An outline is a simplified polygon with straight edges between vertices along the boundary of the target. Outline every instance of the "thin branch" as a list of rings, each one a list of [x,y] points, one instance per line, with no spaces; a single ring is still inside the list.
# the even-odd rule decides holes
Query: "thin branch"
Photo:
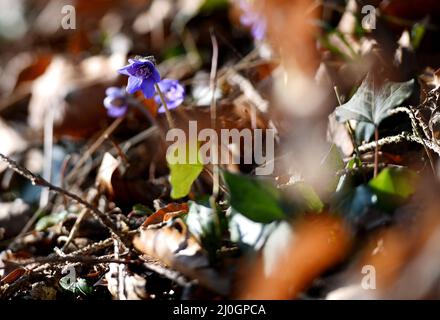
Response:
[[[436,172],[433,158],[425,142],[425,141],[420,134],[418,128],[418,126],[415,115],[412,109],[404,107],[394,108],[390,113],[391,114],[395,114],[401,112],[402,112],[406,113],[409,117],[411,121],[414,134],[420,139],[423,143],[424,148],[429,160],[430,164],[432,170],[434,175],[436,175]]]
[[[19,165],[14,161],[8,157],[0,153],[0,160],[4,162],[8,165],[8,168],[13,170],[25,178],[29,180],[32,184],[47,188],[51,191],[64,195],[79,203],[89,210],[93,214],[95,218],[99,221],[106,227],[107,227],[111,234],[119,240],[120,240],[120,236],[119,232],[114,225],[107,215],[91,204],[84,200],[78,196],[68,191],[54,185],[50,183],[38,175],[34,174],[26,168]]]
[[[40,257],[32,259],[23,262],[17,263],[23,266],[33,264],[62,264],[68,262],[79,262],[85,264],[113,263],[124,264],[134,263],[134,261],[115,258],[104,257],[84,256],[79,255],[75,256],[71,256],[67,255],[63,256],[54,255],[47,257]]]
[[[70,172],[65,179],[65,180],[68,184],[71,180],[77,173],[79,169],[91,156],[102,144],[107,138],[109,136],[114,132],[123,121],[125,119],[125,115],[124,117],[117,118],[109,127],[104,130],[104,131],[92,145],[85,151],[83,155]]]
[[[374,135],[376,144],[375,145],[374,162],[374,172],[373,176],[376,177],[378,173],[379,150],[379,146],[377,142],[378,142],[379,138],[379,131],[377,126],[375,126]]]
[[[377,142],[377,144],[379,147],[384,145],[395,144],[403,142],[413,142],[418,143],[422,145],[425,144],[427,148],[428,148],[436,153],[440,156],[440,146],[437,145],[430,141],[425,140],[418,137],[410,134],[406,132],[401,132],[403,133],[393,136],[391,136],[379,139]],[[375,150],[376,142],[371,142],[366,144],[359,146],[359,151],[363,153]]]

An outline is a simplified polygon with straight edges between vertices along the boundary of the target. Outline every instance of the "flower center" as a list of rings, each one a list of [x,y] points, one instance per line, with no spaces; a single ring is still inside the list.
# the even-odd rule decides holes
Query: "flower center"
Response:
[[[172,101],[173,101],[179,98],[178,92],[177,91],[175,87],[171,87],[165,95],[167,99],[167,100]]]
[[[148,78],[152,73],[148,65],[146,65],[138,68],[135,72],[135,76],[141,78]]]
[[[111,102],[111,104],[112,106],[120,108],[125,106],[126,102],[124,98],[114,98]]]

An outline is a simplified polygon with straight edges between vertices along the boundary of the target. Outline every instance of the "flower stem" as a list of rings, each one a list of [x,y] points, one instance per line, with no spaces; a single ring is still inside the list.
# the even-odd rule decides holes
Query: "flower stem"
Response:
[[[375,146],[374,163],[374,177],[376,177],[378,173],[378,156],[379,144],[378,146],[379,134],[378,128],[379,127],[375,126]]]
[[[169,126],[170,128],[174,128],[175,126],[174,121],[167,105],[166,100],[158,84],[156,82],[155,84],[155,88],[160,97],[162,103],[165,109],[166,118]]]

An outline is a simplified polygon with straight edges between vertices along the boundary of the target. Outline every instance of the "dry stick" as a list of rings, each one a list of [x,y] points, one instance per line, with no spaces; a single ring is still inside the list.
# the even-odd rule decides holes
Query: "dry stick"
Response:
[[[413,142],[421,144],[425,144],[428,148],[436,153],[440,156],[440,146],[433,143],[424,139],[420,139],[419,137],[412,135],[406,132],[402,132],[401,134],[387,137],[379,139],[377,142],[372,142],[359,146],[359,152],[366,152],[375,150],[376,144],[380,147],[380,146],[399,143],[404,142]]]
[[[378,155],[379,147],[377,141],[378,143],[379,137],[379,133],[378,128],[379,127],[375,126],[375,130],[374,132],[376,145],[375,143],[374,163],[374,172],[373,176],[376,177],[378,173]]]
[[[106,139],[106,137],[107,137],[113,133],[122,122],[125,118],[125,116],[116,119],[98,138],[86,151],[80,159],[76,164],[72,170],[65,179],[68,182],[75,176],[79,169],[91,156],[102,144]]]
[[[175,282],[182,287],[190,287],[193,283],[185,278],[180,272],[163,267],[161,265],[153,263],[148,262],[144,262],[144,266],[154,272],[171,280]]]
[[[269,106],[269,102],[263,98],[250,81],[241,75],[237,71],[231,70],[231,75],[228,79],[234,84],[238,86],[246,97],[252,102],[252,106],[256,107],[260,113],[267,113]]]
[[[403,112],[407,114],[409,117],[412,124],[413,130],[417,137],[423,142],[423,146],[428,157],[433,174],[436,175],[436,169],[435,171],[434,161],[430,152],[427,146],[426,145],[425,141],[421,135],[420,135],[418,130],[418,126],[415,115],[412,109],[404,107],[400,107],[393,109],[390,113],[390,114],[394,114],[399,112]]]
[[[54,105],[52,102],[45,115],[44,120],[44,154],[43,172],[42,176],[48,181],[52,180],[53,141],[54,117]],[[42,190],[40,197],[39,207],[42,208],[48,205],[50,195],[48,190]]]
[[[116,258],[101,257],[87,256],[68,256],[70,255],[60,256],[55,256],[43,257],[35,258],[28,261],[17,263],[22,266],[33,264],[41,264],[39,265],[48,264],[60,264],[68,262],[78,262],[86,264],[112,263],[125,264],[135,263],[131,260],[127,260]]]
[[[4,161],[8,166],[8,167],[16,172],[20,175],[29,180],[32,184],[47,188],[52,191],[66,196],[79,203],[92,212],[95,218],[99,221],[106,227],[107,227],[111,234],[119,240],[120,240],[119,232],[115,227],[109,217],[102,212],[94,206],[89,203],[78,196],[68,191],[54,185],[53,185],[39,176],[34,174],[24,167],[20,166],[16,162],[0,153],[0,160]]]
[[[86,216],[89,211],[87,208],[83,208],[79,215],[78,216],[72,228],[66,241],[61,250],[61,251],[65,251],[68,246],[74,238],[76,235],[83,220]],[[87,199],[88,202],[94,202],[98,196],[98,192],[89,193]]]
[[[218,54],[218,45],[217,40],[212,29],[211,28],[210,33],[213,50],[211,66],[210,81],[210,88],[212,95],[210,112],[211,126],[215,131],[216,127],[216,101],[215,92],[217,84],[217,76]],[[218,195],[219,191],[219,168],[218,164],[219,160],[219,156],[217,146],[213,149],[215,153],[214,158],[217,163],[213,163],[213,191],[212,198],[214,203]]]
[[[155,88],[160,97],[160,99],[165,109],[166,118],[169,126],[171,129],[174,128],[175,128],[175,124],[171,114],[167,105],[166,100],[158,84],[156,82],[155,84]]]

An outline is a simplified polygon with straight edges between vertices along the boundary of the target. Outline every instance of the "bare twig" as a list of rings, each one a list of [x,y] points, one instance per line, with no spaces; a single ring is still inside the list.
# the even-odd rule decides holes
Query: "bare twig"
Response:
[[[437,145],[431,142],[426,140],[410,134],[406,132],[401,132],[403,133],[393,136],[391,136],[379,139],[377,142],[377,144],[379,147],[384,145],[395,144],[403,142],[413,142],[426,145],[426,147],[433,151],[439,155],[440,155],[440,146]],[[359,146],[359,152],[366,152],[373,151],[376,146],[376,142],[372,142]]]
[[[375,140],[375,144],[374,161],[374,172],[373,176],[376,177],[378,173],[378,166],[379,150],[379,146],[377,142],[378,142],[379,138],[379,131],[377,126],[375,126],[374,134]]]
[[[144,266],[152,271],[156,272],[156,273],[165,277],[175,282],[179,285],[183,287],[188,287],[192,285],[192,282],[188,281],[181,273],[161,266],[161,265],[154,263],[144,262]]]
[[[23,266],[33,264],[49,264],[53,265],[56,264],[62,264],[68,262],[79,262],[85,264],[91,264],[110,263],[125,264],[132,263],[135,261],[121,259],[117,258],[102,257],[88,256],[83,256],[79,255],[73,256],[68,255],[62,256],[55,255],[47,257],[40,257],[32,259],[19,263],[19,264]]]
[[[79,169],[91,156],[102,144],[107,138],[107,137],[113,133],[122,122],[125,118],[125,116],[123,117],[117,118],[109,127],[105,129],[105,130],[91,146],[85,151],[83,155],[65,179],[65,180],[68,184],[71,180],[77,173]]]
[[[423,138],[420,134],[418,128],[418,123],[416,119],[415,115],[412,109],[404,107],[400,107],[393,109],[390,113],[390,114],[394,114],[399,112],[403,112],[406,113],[409,117],[411,121],[414,134],[420,139],[423,143],[424,148],[429,160],[430,164],[432,170],[434,175],[436,175],[436,172],[433,158]]]
[[[91,204],[81,198],[77,195],[70,192],[54,185],[45,180],[41,177],[32,173],[28,169],[21,166],[16,163],[16,162],[0,153],[0,160],[4,161],[8,166],[8,167],[27,179],[31,181],[32,184],[47,188],[52,191],[66,196],[79,203],[92,212],[95,218],[99,221],[106,227],[107,227],[111,234],[120,240],[119,231],[115,227],[112,222],[107,215]]]
[[[243,93],[261,113],[267,113],[269,106],[269,102],[263,98],[250,81],[241,75],[237,72],[231,69],[231,76],[228,77],[228,79],[231,83],[236,85],[240,88]]]

